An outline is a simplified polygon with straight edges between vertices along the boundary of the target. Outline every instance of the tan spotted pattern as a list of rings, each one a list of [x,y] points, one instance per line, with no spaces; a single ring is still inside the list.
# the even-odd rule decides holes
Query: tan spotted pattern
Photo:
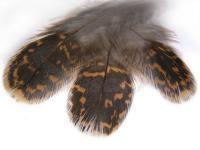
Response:
[[[172,47],[167,46],[161,43],[149,41],[150,44],[145,49],[140,51],[142,53],[139,64],[143,64],[136,66],[128,63],[134,61],[131,55],[134,55],[135,50],[133,49],[130,57],[118,55],[125,58],[120,62],[112,57],[113,49],[108,50],[108,48],[104,50],[98,48],[94,45],[83,46],[84,44],[75,40],[77,38],[71,33],[54,33],[42,37],[26,45],[11,59],[6,68],[4,75],[4,84],[6,88],[17,100],[32,103],[37,103],[52,96],[55,92],[63,86],[65,82],[70,80],[74,76],[73,72],[78,72],[77,78],[72,88],[72,94],[68,102],[69,113],[72,121],[76,125],[83,131],[89,131],[96,134],[100,134],[109,135],[119,127],[123,121],[131,105],[135,86],[133,81],[131,78],[132,70],[144,76],[159,89],[162,94],[172,101],[178,103],[188,99],[195,91],[195,82],[192,74],[186,65],[178,56],[174,51]],[[138,67],[138,70],[134,69]]]
[[[92,65],[88,65],[81,70],[75,83],[72,89],[72,97],[71,97],[68,105],[72,121],[83,131],[89,131],[96,134],[104,134],[108,135],[110,134],[119,127],[126,115],[130,106],[133,93],[133,89],[134,87],[129,75],[125,69],[121,66],[117,65],[108,65],[107,68],[104,62],[100,61],[95,63]]]
[[[14,97],[20,101],[28,102],[29,103],[33,103],[38,102],[43,99],[46,99],[56,92],[65,82],[71,75],[72,70],[78,62],[78,58],[73,56],[75,55],[74,51],[79,52],[80,48],[77,42],[76,42],[71,39],[67,39],[67,35],[62,33],[58,34],[51,35],[35,41],[22,48],[22,50],[11,59],[4,74],[4,81],[6,89],[11,92]]]
[[[147,54],[145,58],[146,62],[146,74],[160,91],[163,94],[172,101],[178,103],[179,103],[184,100],[188,100],[188,99],[195,91],[195,87],[194,78],[192,74],[186,65],[175,53],[173,49],[173,48],[157,42],[153,42],[150,48],[146,50]]]

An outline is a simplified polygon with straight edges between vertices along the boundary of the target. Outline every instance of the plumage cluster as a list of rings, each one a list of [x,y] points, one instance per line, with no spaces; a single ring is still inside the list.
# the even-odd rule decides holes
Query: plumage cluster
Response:
[[[139,76],[144,78],[155,87],[167,98],[173,102],[179,103],[188,99],[195,91],[195,83],[193,75],[185,64],[176,53],[174,49],[168,44],[171,40],[171,32],[153,21],[153,15],[156,9],[156,3],[148,1],[132,1],[122,1],[108,2],[85,10],[70,18],[65,19],[57,23],[42,33],[34,40],[23,47],[9,62],[4,74],[4,80],[6,89],[18,100],[30,103],[37,103],[50,97],[74,76],[78,77],[71,89],[71,96],[68,101],[69,114],[73,123],[79,127],[82,131],[89,131],[93,133],[104,134],[108,135],[118,128],[124,119],[132,102],[135,86],[132,76]]]

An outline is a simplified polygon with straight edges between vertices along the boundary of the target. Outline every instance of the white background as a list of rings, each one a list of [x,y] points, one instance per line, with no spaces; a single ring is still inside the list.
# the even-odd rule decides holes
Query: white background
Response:
[[[137,89],[130,112],[121,127],[115,133],[108,137],[97,137],[84,134],[72,125],[67,114],[66,103],[68,90],[65,88],[49,100],[39,105],[29,105],[16,102],[3,88],[2,79],[3,71],[8,60],[21,45],[31,37],[37,33],[51,22],[71,12],[71,10],[77,10],[85,5],[94,1],[82,0],[0,0],[0,76],[1,80],[0,85],[0,150],[60,150],[75,149],[88,150],[92,149],[99,150],[114,149],[153,150],[200,150],[200,94],[198,89],[195,96],[189,101],[180,105],[171,103],[163,98],[155,89],[142,85]],[[182,57],[191,69],[194,74],[198,86],[200,79],[200,0],[169,0],[169,5],[162,14],[163,24],[167,27],[176,32],[179,43],[172,44],[179,50]]]

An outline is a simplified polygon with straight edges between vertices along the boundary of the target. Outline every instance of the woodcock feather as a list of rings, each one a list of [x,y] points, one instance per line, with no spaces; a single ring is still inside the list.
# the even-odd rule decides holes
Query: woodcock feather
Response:
[[[79,127],[82,131],[88,131],[93,133],[109,135],[118,128],[124,119],[131,105],[135,88],[134,77],[142,77],[156,88],[167,98],[173,102],[178,103],[188,100],[191,95],[195,92],[195,82],[192,74],[186,65],[176,53],[174,48],[169,45],[172,40],[172,32],[163,27],[153,18],[158,6],[154,1],[130,1],[113,1],[104,3],[84,10],[71,17],[58,22],[39,35],[29,43],[22,47],[20,51],[12,57],[8,64],[4,74],[4,81],[6,89],[18,100],[29,103],[37,103],[50,97],[64,85],[74,77],[77,77],[71,89],[71,96],[68,101],[69,114],[73,123]]]

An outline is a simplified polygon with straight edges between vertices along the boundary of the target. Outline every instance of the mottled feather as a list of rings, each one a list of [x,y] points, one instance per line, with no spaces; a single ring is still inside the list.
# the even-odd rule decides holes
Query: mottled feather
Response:
[[[179,103],[188,99],[191,95],[195,93],[195,81],[191,72],[185,63],[170,45],[173,40],[173,33],[161,25],[154,14],[159,12],[158,9],[163,7],[156,0],[152,1],[146,0],[118,0],[106,2],[79,12],[71,17],[64,18],[50,27],[40,34],[31,42],[27,44],[11,59],[6,68],[4,75],[4,81],[6,89],[18,100],[30,103],[35,103],[48,98],[73,77],[77,77],[71,91],[71,96],[68,101],[68,105],[70,117],[73,123],[79,127],[82,131],[89,131],[93,133],[109,135],[118,128],[124,119],[130,107],[135,87],[132,77],[144,77],[168,99],[174,102]]]
[[[83,131],[89,131],[96,134],[103,134],[108,135],[117,129],[124,119],[130,107],[132,101],[132,97],[134,88],[134,85],[130,75],[125,68],[121,66],[116,63],[112,63],[107,65],[104,61],[97,61],[83,68],[78,75],[78,77],[72,89],[72,95],[70,99],[68,105],[70,116],[75,125],[76,125]]]

